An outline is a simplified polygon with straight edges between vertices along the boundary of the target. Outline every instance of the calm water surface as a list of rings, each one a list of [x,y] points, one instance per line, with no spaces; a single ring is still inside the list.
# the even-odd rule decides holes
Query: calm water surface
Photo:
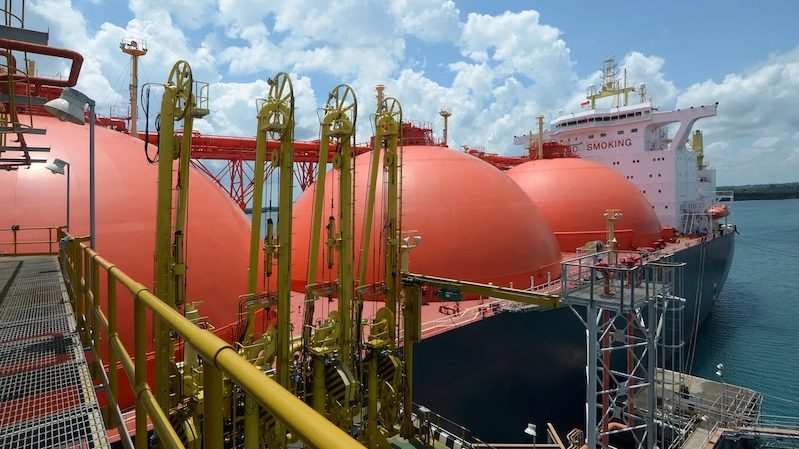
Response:
[[[734,204],[734,218],[741,235],[737,236],[734,260],[726,285],[701,331],[694,363],[694,373],[702,377],[715,378],[716,363],[724,363],[724,382],[750,387],[764,393],[763,413],[772,415],[799,416],[799,293],[799,200],[741,201]]]

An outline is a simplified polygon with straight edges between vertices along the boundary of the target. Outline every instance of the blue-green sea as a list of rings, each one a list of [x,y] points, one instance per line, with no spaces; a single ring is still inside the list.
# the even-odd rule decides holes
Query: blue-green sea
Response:
[[[708,378],[716,378],[716,364],[723,363],[724,382],[751,388],[764,393],[763,414],[799,417],[799,199],[785,200],[736,202],[733,207],[733,214],[740,235],[736,236],[734,260],[725,286],[709,317],[701,328],[694,365],[694,374]]]

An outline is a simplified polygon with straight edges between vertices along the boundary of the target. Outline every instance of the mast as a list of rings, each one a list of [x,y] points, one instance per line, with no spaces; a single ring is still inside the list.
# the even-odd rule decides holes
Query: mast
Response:
[[[448,143],[448,119],[452,114],[451,110],[443,109],[438,113],[442,116],[444,124],[443,129],[443,146],[447,147]]]
[[[138,97],[138,58],[146,54],[147,50],[145,41],[126,38],[120,44],[120,49],[125,53],[131,55],[131,73],[129,89],[130,93],[130,135],[137,135],[137,125],[138,107],[137,103]]]

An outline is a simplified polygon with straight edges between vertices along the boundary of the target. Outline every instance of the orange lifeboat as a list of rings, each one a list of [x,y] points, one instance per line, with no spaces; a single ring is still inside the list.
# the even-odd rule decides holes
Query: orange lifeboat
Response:
[[[723,204],[716,204],[707,209],[707,213],[711,216],[711,218],[715,220],[725,217],[729,215],[729,211],[727,206]]]

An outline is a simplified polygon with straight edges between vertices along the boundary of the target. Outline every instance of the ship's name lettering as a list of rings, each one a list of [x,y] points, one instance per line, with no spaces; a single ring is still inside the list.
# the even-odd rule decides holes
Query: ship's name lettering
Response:
[[[629,138],[623,139],[588,143],[586,149],[588,151],[604,149],[616,148],[630,146],[632,145],[632,140]]]

